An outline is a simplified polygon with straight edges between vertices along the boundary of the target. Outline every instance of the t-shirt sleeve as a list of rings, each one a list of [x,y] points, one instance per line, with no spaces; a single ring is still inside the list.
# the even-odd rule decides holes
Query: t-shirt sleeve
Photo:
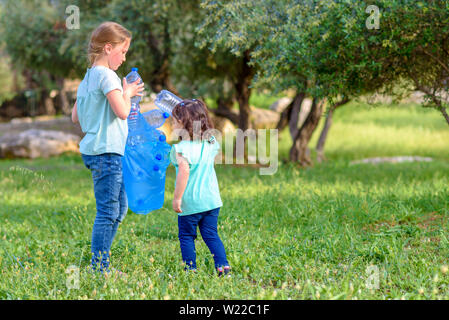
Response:
[[[182,157],[186,159],[189,164],[190,167],[192,163],[191,156],[191,151],[188,144],[179,143],[175,145],[173,145],[170,155],[170,159],[172,164],[176,167],[178,167],[178,165],[176,157],[176,153],[178,153],[182,155]]]
[[[111,70],[105,70],[102,79],[100,83],[100,88],[104,95],[106,95],[111,91],[116,89],[121,91],[123,93],[123,89],[120,80],[116,74]]]

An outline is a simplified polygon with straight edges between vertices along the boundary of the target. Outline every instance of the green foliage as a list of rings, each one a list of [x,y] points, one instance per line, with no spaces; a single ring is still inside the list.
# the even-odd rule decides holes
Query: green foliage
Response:
[[[70,5],[74,5],[79,8],[80,16],[80,24],[79,29],[67,30],[59,45],[57,54],[68,57],[66,64],[66,68],[70,73],[71,76],[82,78],[84,75],[89,64],[87,51],[91,33],[97,27],[103,22],[109,20],[114,21],[114,19],[110,19],[109,6],[113,0],[102,0],[98,1],[92,0],[58,0],[56,9],[59,17],[65,21],[68,16],[65,10]]]
[[[22,65],[26,68],[40,71],[45,70],[52,74],[65,76],[70,70],[70,66],[67,65],[68,56],[64,54],[59,54],[59,47],[63,38],[66,34],[65,22],[55,9],[49,2],[33,0],[31,1],[20,0],[18,1],[6,1],[3,6],[1,23],[3,32],[2,37],[7,51],[12,58],[14,63]]]
[[[132,47],[129,54],[129,60],[135,65],[139,66],[139,73],[146,79],[152,79],[165,76],[156,73],[165,73],[170,74],[171,70],[175,68],[172,63],[173,56],[182,50],[183,43],[182,40],[189,31],[189,27],[194,16],[194,10],[192,9],[197,1],[137,1],[139,0],[129,1],[117,0],[112,2],[109,13],[111,17],[116,17],[116,21],[123,24],[127,28],[132,31],[133,35]]]
[[[209,14],[200,31],[206,35],[202,45],[210,43],[212,49],[223,46],[240,55],[244,50],[251,50],[252,64],[259,66],[255,84],[268,86],[278,90],[293,88],[307,91],[311,96],[334,98],[342,95],[352,97],[380,90],[391,94],[398,82],[403,83],[405,88],[414,89],[418,83],[431,92],[440,90],[447,91],[449,52],[447,37],[449,16],[449,1],[433,1],[419,2],[408,0],[386,0],[376,1],[336,0],[332,1],[322,0],[293,1],[289,0],[273,1],[269,0],[261,1],[255,6],[252,1],[231,0],[227,1],[202,1]],[[366,22],[370,16],[366,10],[369,4],[374,4],[380,8],[380,29],[367,29]]]
[[[251,86],[269,88],[277,92],[293,88],[319,98],[356,97],[369,92],[379,91],[396,95],[395,87],[402,86],[401,95],[417,88],[427,94],[430,105],[442,110],[448,106],[444,95],[448,90],[447,79],[449,75],[449,44],[447,40],[449,16],[449,1],[381,0],[377,1],[335,0],[308,0],[304,1],[282,0],[265,0],[261,1],[237,0],[218,1],[208,0],[170,1],[154,0],[76,0],[43,1],[9,0],[3,2],[1,24],[5,48],[14,63],[30,70],[49,72],[53,76],[83,76],[87,65],[87,45],[91,31],[103,21],[110,20],[121,23],[133,32],[133,40],[127,62],[120,71],[124,76],[131,66],[139,66],[142,76],[154,91],[166,88],[178,91],[184,96],[200,96],[216,100],[222,97],[233,99],[246,55],[250,57],[250,64],[257,72]],[[66,7],[70,4],[79,6],[81,15],[81,27],[78,31],[65,29]],[[380,9],[379,29],[368,29],[366,23],[370,16],[365,9],[373,3]]]
[[[5,101],[12,99],[16,95],[15,88],[15,82],[20,89],[23,85],[23,80],[17,70],[13,70],[10,57],[4,52],[1,52],[0,55],[1,60],[0,61],[0,105]],[[16,80],[14,74],[16,72]]]

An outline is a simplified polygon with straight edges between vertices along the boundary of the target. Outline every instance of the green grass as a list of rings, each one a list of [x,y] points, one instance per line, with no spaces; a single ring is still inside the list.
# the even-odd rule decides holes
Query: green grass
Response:
[[[333,161],[347,161],[365,158],[383,156],[387,157],[406,155],[427,156],[443,160],[449,160],[449,127],[440,113],[433,109],[424,108],[418,105],[368,106],[356,103],[351,103],[335,111],[332,125],[325,145],[326,157]],[[280,136],[280,154],[282,159],[287,159],[291,141],[289,134],[286,129]],[[314,133],[310,146],[313,152],[325,121],[321,121],[320,125]]]
[[[275,176],[261,176],[257,168],[221,164],[216,167],[224,205],[220,213],[219,228],[233,271],[232,278],[217,278],[213,269],[213,260],[199,234],[196,244],[199,273],[184,274],[177,235],[177,216],[171,209],[175,174],[172,166],[167,172],[165,208],[144,216],[129,213],[120,228],[112,249],[112,265],[128,273],[128,279],[104,279],[84,272],[90,258],[90,239],[95,213],[91,176],[78,155],[67,155],[50,159],[0,161],[0,299],[285,299],[448,299],[449,215],[449,129],[437,112],[413,106],[380,107],[373,109],[359,104],[352,104],[337,110],[326,148],[327,162],[304,170],[282,161]],[[434,162],[351,166],[349,161],[367,156],[418,155],[435,157]],[[80,266],[80,289],[67,290],[67,270],[70,265]],[[368,276],[367,268],[373,265],[379,269],[379,289],[370,290],[366,286]],[[283,132],[280,141],[280,160],[287,157],[290,143],[288,133]]]

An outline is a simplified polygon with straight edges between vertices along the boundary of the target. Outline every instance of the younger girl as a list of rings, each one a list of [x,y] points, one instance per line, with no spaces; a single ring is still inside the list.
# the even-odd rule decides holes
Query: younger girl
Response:
[[[120,80],[115,72],[126,59],[126,54],[130,45],[131,33],[121,25],[113,22],[104,22],[92,33],[89,45],[88,54],[91,66],[87,72],[77,91],[77,99],[72,112],[72,121],[80,124],[85,135],[80,144],[80,151],[85,165],[92,173],[97,212],[92,232],[92,243],[91,247],[92,257],[91,264],[93,270],[99,270],[103,272],[109,272],[109,263],[110,249],[119,224],[123,221],[128,209],[122,171],[122,158],[128,133],[127,120],[131,107],[130,98],[137,95],[142,97],[143,84],[134,83],[129,84],[123,78],[123,88]]]
[[[213,128],[205,105],[202,101],[194,100],[184,100],[173,109],[172,114],[174,121],[174,129],[178,132],[183,131],[183,138],[181,142],[173,146],[170,158],[176,169],[177,176],[175,186],[173,208],[178,214],[178,222],[180,246],[183,260],[186,265],[185,270],[196,270],[196,255],[194,241],[197,235],[197,226],[199,227],[202,237],[213,256],[218,275],[229,274],[230,268],[223,244],[217,233],[217,224],[219,212],[222,205],[216,174],[214,168],[214,160],[220,148],[219,144],[215,137],[207,135],[207,131]]]

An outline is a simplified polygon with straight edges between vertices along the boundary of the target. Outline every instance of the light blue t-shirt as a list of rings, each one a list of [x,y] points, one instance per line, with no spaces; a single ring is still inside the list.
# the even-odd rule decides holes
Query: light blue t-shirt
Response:
[[[79,144],[81,153],[87,155],[96,155],[106,153],[116,153],[123,156],[128,132],[127,120],[123,120],[116,116],[111,107],[107,99],[106,94],[113,90],[117,89],[123,92],[121,81],[114,71],[106,67],[99,66],[88,69],[84,78],[78,88],[77,95],[77,112],[82,131],[86,134]]]
[[[211,210],[223,206],[219,191],[218,183],[214,167],[214,163],[215,157],[220,149],[218,141],[213,137],[209,140],[215,143],[210,143],[207,141],[182,141],[173,146],[170,155],[170,159],[176,169],[176,174],[178,174],[178,164],[176,158],[176,153],[180,154],[189,162],[190,172],[186,188],[183,195],[181,207],[182,213],[177,214],[181,216],[193,214]]]

